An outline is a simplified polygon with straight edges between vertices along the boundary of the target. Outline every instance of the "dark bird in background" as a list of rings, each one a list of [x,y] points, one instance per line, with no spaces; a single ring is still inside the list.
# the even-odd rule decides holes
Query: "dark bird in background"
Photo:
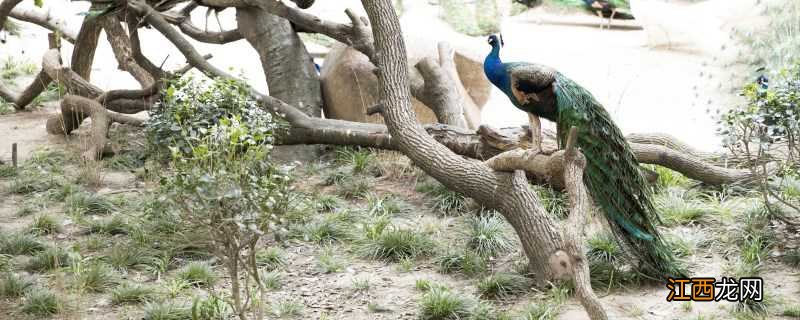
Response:
[[[767,76],[763,73],[766,69],[767,68],[761,67],[756,70],[756,72],[760,73],[756,80],[756,84],[758,84],[761,89],[765,90],[769,88],[769,80]]]
[[[651,199],[651,189],[642,174],[637,160],[619,128],[615,125],[608,113],[590,92],[557,71],[547,66],[522,62],[503,63],[498,55],[503,44],[502,38],[492,35],[487,39],[492,48],[484,63],[484,70],[488,79],[505,94],[517,108],[528,113],[531,119],[541,117],[556,123],[558,143],[562,149],[565,145],[567,135],[571,127],[576,127],[578,132],[577,145],[588,160],[583,180],[596,205],[601,208],[615,235],[640,263],[642,273],[659,280],[669,276],[675,277],[684,276],[685,272],[675,259],[671,250],[664,242],[656,226],[660,221]],[[533,136],[541,136],[540,132],[534,130]],[[534,142],[534,148],[542,148]],[[539,137],[533,141],[542,141]]]
[[[612,3],[606,0],[583,0],[586,9],[598,15],[601,19],[608,18],[607,26],[610,30],[611,23],[613,19],[629,20],[633,20],[635,18],[631,14],[626,12],[620,11],[618,7]],[[603,29],[603,25],[601,22],[600,28]]]

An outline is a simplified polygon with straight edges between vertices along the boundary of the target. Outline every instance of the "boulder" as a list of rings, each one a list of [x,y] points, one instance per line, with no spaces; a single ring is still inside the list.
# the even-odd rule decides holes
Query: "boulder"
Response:
[[[360,122],[382,123],[383,119],[380,115],[366,116],[366,109],[378,102],[377,76],[373,73],[374,67],[367,57],[356,50],[341,44],[336,44],[326,56],[321,72],[322,89],[324,100],[325,117]],[[480,124],[480,110],[490,98],[491,86],[483,72],[483,57],[487,54],[470,48],[488,48],[483,39],[466,37],[456,41],[448,37],[440,37],[433,33],[428,37],[406,36],[409,66],[413,66],[424,57],[437,57],[438,39],[447,39],[455,51],[455,61],[461,82],[474,103],[465,103],[465,114],[471,127]],[[433,123],[437,122],[434,114],[427,106],[412,98],[412,106],[420,123]],[[407,34],[421,34],[412,32]]]

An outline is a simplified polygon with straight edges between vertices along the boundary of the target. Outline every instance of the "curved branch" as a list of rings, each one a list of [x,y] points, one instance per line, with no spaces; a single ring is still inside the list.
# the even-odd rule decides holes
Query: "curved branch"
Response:
[[[179,11],[177,12],[166,12],[160,13],[168,22],[179,27],[180,30],[185,34],[195,40],[206,43],[219,44],[224,44],[237,41],[243,39],[243,35],[237,29],[221,31],[205,31],[200,29],[191,22],[190,13],[199,6],[195,2],[191,2]]]
[[[5,25],[5,23],[10,13],[22,0],[3,0],[0,4],[0,31],[3,31],[2,30]]]
[[[50,12],[38,9],[30,8],[31,9],[14,8],[9,15],[12,18],[38,25],[53,32],[58,32],[62,38],[73,44],[75,43],[77,37],[76,33],[68,28],[65,21],[56,18],[50,15]]]

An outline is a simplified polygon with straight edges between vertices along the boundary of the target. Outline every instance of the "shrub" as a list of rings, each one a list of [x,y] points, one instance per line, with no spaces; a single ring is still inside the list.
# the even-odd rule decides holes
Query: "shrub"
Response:
[[[154,154],[166,154],[165,146],[169,146],[170,164],[175,172],[161,179],[161,191],[168,205],[176,209],[181,224],[194,234],[203,234],[195,246],[220,248],[213,251],[219,260],[233,262],[223,264],[229,269],[257,281],[259,270],[247,264],[240,264],[243,255],[247,255],[244,261],[254,261],[259,238],[273,230],[287,214],[291,205],[290,176],[291,167],[274,165],[270,160],[274,133],[280,127],[272,115],[262,110],[250,94],[249,88],[244,84],[232,80],[216,79],[210,83],[194,82],[188,77],[171,83],[147,124],[148,143]],[[231,294],[234,313],[243,313],[252,306],[254,300],[236,299],[253,289],[240,283],[232,287],[242,291]],[[231,281],[242,281],[238,275],[232,276]]]

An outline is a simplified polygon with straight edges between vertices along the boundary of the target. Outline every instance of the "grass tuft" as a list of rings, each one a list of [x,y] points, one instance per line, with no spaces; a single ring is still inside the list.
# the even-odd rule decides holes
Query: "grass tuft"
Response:
[[[93,233],[98,233],[110,235],[128,234],[129,230],[128,224],[124,216],[118,214],[112,216],[108,218],[98,219],[91,220],[88,227],[88,232]]]
[[[287,263],[284,252],[278,248],[274,247],[270,247],[266,249],[260,250],[256,253],[256,263],[258,267],[262,267],[268,271],[272,271],[283,268],[287,265]]]
[[[23,304],[21,309],[23,313],[40,317],[48,317],[57,314],[63,310],[63,304],[56,294],[46,289],[35,288],[31,290],[25,295]]]
[[[109,199],[102,195],[86,192],[76,192],[66,197],[66,213],[72,215],[103,215],[111,213],[117,210],[117,206]]]
[[[54,217],[50,215],[40,215],[35,217],[34,217],[32,222],[29,228],[32,233],[40,235],[45,235],[52,234],[60,232],[62,228],[59,220]]]
[[[45,249],[45,245],[41,242],[33,235],[25,233],[14,233],[12,234],[0,234],[0,254],[17,255],[27,255],[39,252]]]
[[[83,291],[97,293],[105,292],[106,290],[111,288],[118,284],[118,279],[113,269],[102,263],[94,263],[84,270],[79,270],[75,275],[76,287]]]
[[[476,253],[469,251],[460,250],[456,251],[450,251],[440,256],[436,257],[435,263],[438,267],[439,272],[446,274],[460,272],[468,276],[473,276],[485,272],[488,268],[485,259]]]
[[[59,247],[48,247],[42,251],[38,252],[30,259],[25,267],[26,271],[32,271],[39,272],[51,270],[69,265],[69,264],[76,259],[75,255],[64,249]]]
[[[154,301],[156,297],[156,293],[155,289],[149,286],[133,283],[125,283],[119,286],[118,286],[111,291],[111,303],[115,305],[143,303]]]
[[[304,308],[303,304],[294,300],[282,300],[271,305],[270,309],[271,309],[273,315],[279,318],[295,317],[302,314]]]
[[[179,305],[173,302],[167,302],[149,303],[145,304],[143,320],[184,320],[193,319],[191,309],[182,305]]]
[[[433,210],[434,210],[445,216],[452,216],[459,215],[466,212],[468,208],[466,197],[462,194],[451,190],[442,184],[434,180],[427,180],[429,181],[418,184],[416,190],[419,192],[425,193],[431,198],[429,202]]]
[[[481,297],[488,298],[505,298],[514,295],[518,295],[527,292],[530,287],[531,283],[529,279],[519,275],[507,273],[496,273],[482,279],[478,282],[477,287]]]
[[[33,287],[34,283],[30,278],[11,273],[5,273],[0,276],[0,297],[7,298],[15,298],[23,296],[27,292]]]
[[[424,293],[419,303],[420,307],[419,318],[425,320],[434,320],[467,319],[470,315],[472,301],[445,288],[437,286],[433,286]]]
[[[361,255],[373,259],[392,261],[399,261],[403,259],[412,259],[418,256],[430,254],[435,247],[435,243],[426,235],[420,232],[396,228],[390,225],[383,225],[383,227],[378,228],[368,233],[367,237],[361,240],[357,248]]]
[[[345,266],[345,262],[334,254],[334,250],[330,247],[325,247],[322,251],[317,258],[317,267],[322,271],[326,273],[334,273],[341,272]]]
[[[657,196],[654,202],[658,210],[665,225],[669,226],[693,224],[702,220],[706,214],[710,212],[710,208],[691,196],[689,192],[677,189],[669,189],[663,194]]]
[[[194,286],[211,287],[216,283],[217,278],[212,268],[209,264],[201,262],[191,262],[185,266],[177,276]]]
[[[511,248],[513,244],[510,238],[505,231],[506,229],[505,221],[502,217],[492,214],[493,215],[473,216],[468,219],[469,229],[467,237],[467,246],[481,256],[493,256],[507,251]]]
[[[265,288],[271,290],[279,290],[283,285],[282,281],[284,277],[279,273],[274,271],[270,271],[272,272],[261,273],[260,278]]]

